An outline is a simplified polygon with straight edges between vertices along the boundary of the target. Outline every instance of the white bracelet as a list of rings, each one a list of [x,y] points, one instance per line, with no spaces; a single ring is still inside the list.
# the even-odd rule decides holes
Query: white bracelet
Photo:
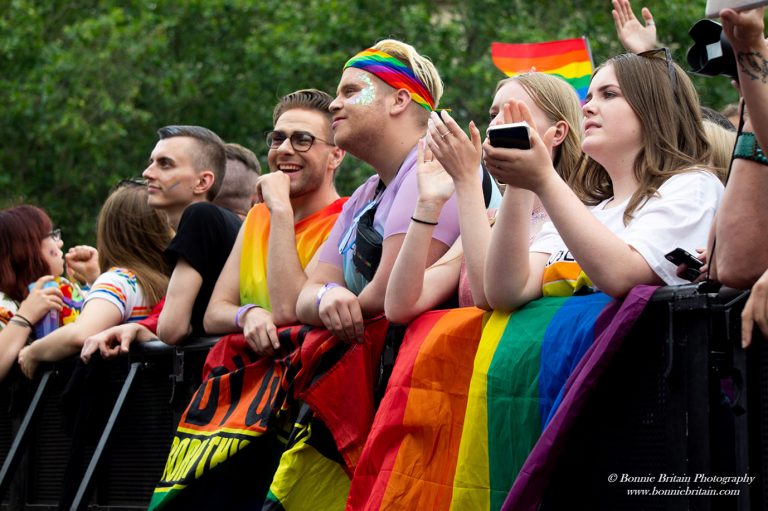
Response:
[[[323,297],[329,290],[338,287],[342,287],[341,285],[333,282],[328,282],[324,286],[320,288],[316,296],[316,307],[319,312],[320,303]]]

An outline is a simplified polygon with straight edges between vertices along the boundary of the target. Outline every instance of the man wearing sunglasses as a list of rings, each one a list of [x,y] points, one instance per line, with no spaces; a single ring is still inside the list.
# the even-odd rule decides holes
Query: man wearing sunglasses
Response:
[[[308,89],[294,92],[283,97],[275,108],[273,115],[274,129],[266,134],[270,172],[259,179],[256,191],[257,200],[262,203],[251,209],[217,284],[205,316],[205,327],[208,332],[220,334],[242,332],[251,348],[259,355],[273,355],[279,348],[276,326],[293,324],[297,322],[295,307],[298,295],[307,278],[305,274],[316,266],[315,253],[327,237],[346,199],[340,199],[334,185],[334,175],[346,152],[333,144],[331,132],[330,95],[318,90]]]

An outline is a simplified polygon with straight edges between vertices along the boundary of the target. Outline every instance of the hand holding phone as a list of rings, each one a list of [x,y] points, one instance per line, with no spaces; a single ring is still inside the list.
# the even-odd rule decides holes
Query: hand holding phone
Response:
[[[530,127],[526,121],[513,123],[490,126],[487,131],[490,144],[494,147],[522,149],[531,149],[530,132]]]
[[[680,277],[690,281],[695,280],[701,273],[700,269],[704,264],[704,262],[683,249],[679,247],[665,254],[665,258],[677,266],[684,264],[688,267],[687,268]]]
[[[706,18],[718,18],[720,11],[727,8],[739,11],[748,10],[768,4],[768,0],[707,0],[705,11]]]

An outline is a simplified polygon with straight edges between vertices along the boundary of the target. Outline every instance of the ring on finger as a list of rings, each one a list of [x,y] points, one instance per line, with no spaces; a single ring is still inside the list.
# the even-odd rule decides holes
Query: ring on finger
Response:
[[[451,134],[450,130],[445,131],[447,132],[441,133],[440,132],[440,137],[443,139],[447,136]]]

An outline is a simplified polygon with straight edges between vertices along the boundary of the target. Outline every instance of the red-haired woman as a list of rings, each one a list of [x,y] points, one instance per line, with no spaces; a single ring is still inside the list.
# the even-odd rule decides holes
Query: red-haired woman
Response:
[[[0,211],[0,382],[4,379],[16,360],[19,352],[31,337],[34,325],[52,310],[69,310],[74,304],[66,299],[59,286],[43,287],[64,273],[63,243],[60,230],[54,228],[50,218],[42,209],[27,204]],[[29,291],[29,283],[34,283],[34,287]]]

